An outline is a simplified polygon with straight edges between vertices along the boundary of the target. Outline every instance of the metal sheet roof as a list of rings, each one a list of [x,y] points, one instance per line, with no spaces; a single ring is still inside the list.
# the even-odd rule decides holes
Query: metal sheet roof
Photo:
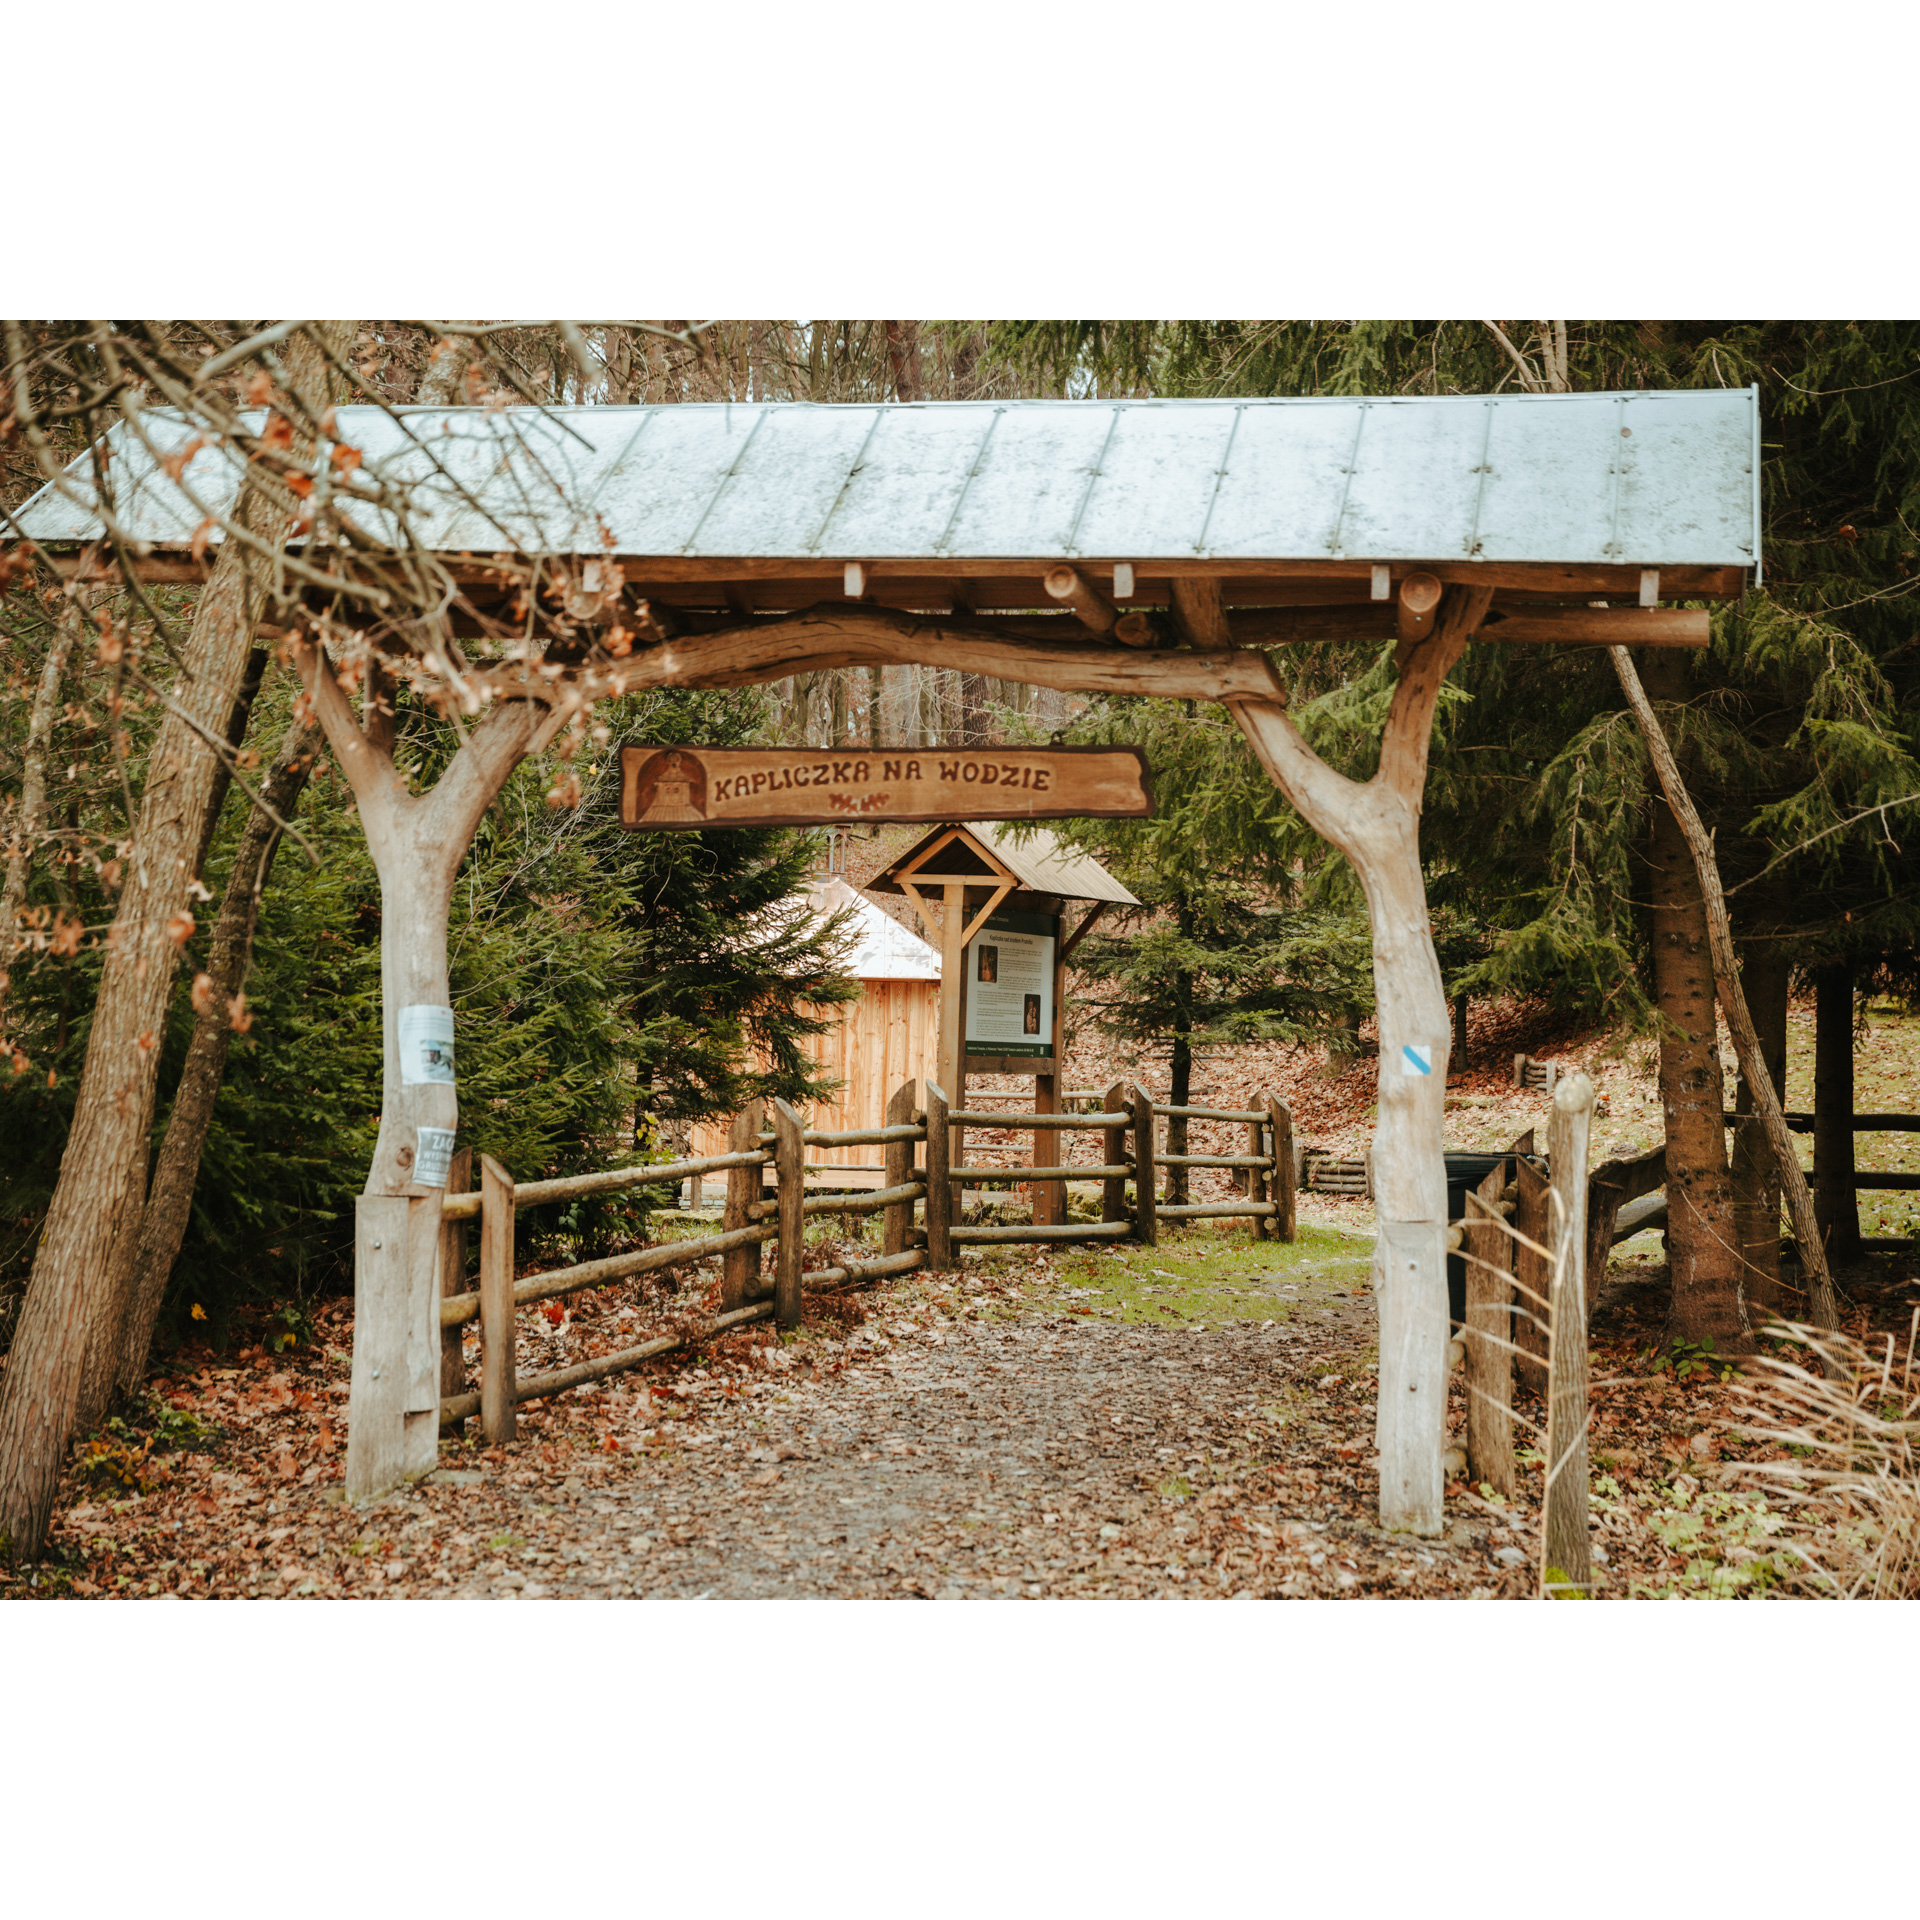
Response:
[[[868,884],[871,891],[901,891],[895,876],[929,845],[958,825],[981,842],[991,856],[1026,890],[1070,899],[1139,905],[1138,899],[1092,856],[1064,852],[1055,833],[1044,827],[1008,821],[955,821],[934,826]],[[936,856],[935,866],[948,870],[948,856]]]
[[[1591,394],[1250,400],[949,402],[916,405],[704,404],[543,409],[339,409],[339,434],[380,477],[415,484],[412,533],[430,548],[730,558],[1441,560],[1666,566],[1754,566],[1758,555],[1758,394],[1754,389]],[[202,449],[175,483],[122,422],[107,436],[122,527],[157,546],[187,545],[208,509],[230,506],[238,469],[223,449]],[[98,531],[85,456],[54,487],[42,488],[18,515],[23,531],[45,542],[86,541]],[[170,453],[192,433],[183,419],[156,411],[142,416],[149,438]]]
[[[810,886],[809,895],[814,911],[821,916],[851,908],[855,917],[851,930],[853,941],[847,972],[861,980],[896,979],[931,981],[941,978],[941,963],[938,951],[835,876]]]

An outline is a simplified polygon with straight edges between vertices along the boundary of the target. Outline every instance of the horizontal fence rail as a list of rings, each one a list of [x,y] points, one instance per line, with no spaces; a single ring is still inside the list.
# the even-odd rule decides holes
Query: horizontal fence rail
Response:
[[[950,1106],[939,1086],[928,1083],[922,1108],[912,1082],[893,1094],[880,1127],[809,1129],[784,1101],[754,1102],[733,1121],[726,1153],[521,1183],[483,1156],[479,1191],[448,1191],[442,1202],[442,1427],[456,1428],[477,1414],[489,1445],[513,1441],[517,1406],[609,1378],[744,1326],[797,1326],[805,1293],[832,1293],[918,1270],[952,1268],[957,1247],[1134,1240],[1152,1246],[1159,1220],[1248,1219],[1256,1236],[1293,1237],[1296,1157],[1290,1115],[1277,1099],[1262,1110],[1156,1107],[1144,1090],[1123,1085],[1064,1097],[1103,1103],[1094,1112],[1013,1112]],[[631,1347],[521,1379],[517,1376],[514,1315],[523,1307],[716,1259],[721,1262],[720,1312],[690,1315],[673,1329]],[[516,1216],[529,1208],[582,1197],[669,1186],[710,1175],[726,1176],[726,1204],[721,1230],[516,1277]],[[957,1220],[957,1192],[987,1182],[1061,1188],[1070,1180],[1099,1184],[1101,1219],[968,1226]],[[1095,1133],[1106,1150],[1093,1165],[1063,1164],[1051,1147],[1042,1164],[1005,1166],[972,1163],[958,1150],[968,1126],[1026,1135],[1032,1148],[1061,1134]],[[827,1215],[884,1217],[884,1252],[807,1269],[803,1236],[807,1218]],[[1240,1154],[1156,1154],[1154,1120],[1169,1114],[1245,1126],[1249,1150]],[[808,1194],[805,1176],[847,1171],[805,1160],[805,1148],[881,1147],[884,1185],[873,1190]],[[1209,1168],[1243,1176],[1246,1198],[1169,1206],[1156,1192],[1160,1166]],[[473,1291],[446,1291],[460,1279],[468,1221],[480,1223],[480,1282]],[[467,1387],[462,1331],[479,1321],[480,1383]],[[470,1155],[456,1155],[453,1186],[465,1187]],[[772,1275],[763,1275],[763,1248],[773,1249]]]

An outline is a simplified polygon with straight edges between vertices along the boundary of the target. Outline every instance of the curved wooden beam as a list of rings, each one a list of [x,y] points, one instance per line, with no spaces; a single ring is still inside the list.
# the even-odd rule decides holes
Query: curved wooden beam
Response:
[[[1142,651],[1109,644],[1076,645],[1007,635],[985,625],[888,609],[835,606],[666,642],[642,649],[598,671],[598,682],[611,695],[669,686],[708,688],[759,683],[830,668],[915,664],[945,666],[1070,692],[1101,692],[1216,701],[1285,700],[1281,682],[1269,659],[1253,651]],[[497,668],[483,676],[497,697],[548,691],[538,687],[538,673],[518,666]]]

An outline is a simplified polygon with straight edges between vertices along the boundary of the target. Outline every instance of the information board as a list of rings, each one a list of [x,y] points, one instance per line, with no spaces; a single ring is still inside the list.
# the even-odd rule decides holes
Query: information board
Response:
[[[1047,916],[1011,913],[990,918],[966,949],[966,1009],[964,1050],[968,1055],[1047,1056],[1053,1053],[1056,922]]]

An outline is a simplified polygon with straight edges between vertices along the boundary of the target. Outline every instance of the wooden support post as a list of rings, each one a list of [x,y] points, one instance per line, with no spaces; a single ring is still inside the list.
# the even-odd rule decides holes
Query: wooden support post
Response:
[[[1176,576],[1170,582],[1171,607],[1175,621],[1189,647],[1203,650],[1230,647],[1233,643],[1222,601],[1219,582],[1211,578],[1189,578]]]
[[[1443,592],[1442,583],[1431,573],[1416,572],[1405,577],[1400,585],[1397,612],[1398,637],[1402,643],[1413,643],[1425,637],[1431,632]]]
[[[1523,1157],[1517,1166],[1513,1261],[1516,1292],[1514,1323],[1514,1368],[1518,1382],[1544,1397],[1547,1387],[1549,1289],[1549,1263],[1546,1255],[1536,1249],[1550,1245],[1549,1190],[1546,1178]],[[1516,1141],[1512,1151],[1523,1156],[1535,1153],[1535,1135],[1531,1129]]]
[[[1055,1073],[1035,1077],[1035,1114],[1058,1112],[1060,1094],[1067,1089],[1064,1010],[1068,947],[1063,916],[1053,917],[1054,959],[1052,986],[1052,1022],[1048,1037]],[[1064,1225],[1069,1219],[1068,1189],[1065,1181],[1044,1180],[1031,1184],[1033,1222],[1037,1225]],[[1033,1136],[1032,1165],[1054,1167],[1071,1158],[1070,1144],[1052,1130],[1041,1129]],[[1076,939],[1093,917],[1090,913],[1076,932]]]
[[[1121,1165],[1125,1156],[1124,1131],[1128,1121],[1128,1102],[1124,1083],[1117,1081],[1108,1086],[1103,1099],[1103,1111],[1120,1116],[1117,1125],[1100,1133],[1103,1163],[1109,1165]],[[1109,1224],[1127,1219],[1124,1178],[1107,1178],[1102,1185],[1102,1222]]]
[[[1512,1269],[1511,1243],[1499,1208],[1506,1181],[1506,1162],[1500,1162],[1467,1200],[1462,1250],[1465,1261],[1465,1384],[1467,1399],[1467,1452],[1470,1480],[1510,1499],[1516,1490],[1511,1411]]]
[[[942,966],[938,1079],[945,1099],[964,1102],[965,1092],[963,1063],[965,982],[965,949],[963,943],[966,917],[964,881],[944,884],[941,924],[941,962]],[[948,1155],[952,1158],[959,1143],[949,1140]]]
[[[1064,1224],[1066,1216],[1066,1190],[1064,1181],[1039,1180],[1030,1184],[1033,1224],[1038,1225]],[[1040,1129],[1032,1137],[1032,1165],[1036,1168],[1053,1168],[1059,1166],[1063,1142],[1061,1134],[1056,1130]],[[1058,1109],[1056,1095],[1057,1079],[1054,1075],[1036,1076],[1033,1111],[1037,1114],[1054,1114]]]
[[[757,1246],[738,1246],[722,1254],[722,1312],[735,1311],[746,1305],[761,1272],[761,1249]],[[728,1169],[723,1231],[743,1229],[752,1223],[748,1209],[762,1197],[764,1171],[760,1165]],[[730,1154],[759,1150],[765,1103],[757,1099],[750,1101],[731,1121],[727,1150]]]
[[[927,1239],[927,1266],[930,1271],[945,1271],[953,1266],[952,1229],[953,1188],[949,1178],[949,1101],[939,1085],[930,1083],[927,1090],[926,1183],[925,1216]]]
[[[1552,1218],[1551,1335],[1543,1596],[1580,1597],[1591,1593],[1588,1466],[1589,1383],[1585,1286],[1586,1201],[1593,1087],[1585,1075],[1575,1070],[1556,1086],[1549,1128]]]
[[[1294,1137],[1290,1109],[1271,1094],[1268,1098],[1269,1125],[1275,1166],[1272,1194],[1278,1209],[1273,1221],[1275,1236],[1282,1242],[1291,1243],[1297,1240],[1297,1194],[1298,1178]]]
[[[464,1284],[467,1231],[465,1220],[442,1221],[438,1266],[438,1298],[443,1299],[466,1290]],[[442,1327],[440,1389],[443,1398],[454,1397],[465,1391],[463,1327]],[[469,1192],[472,1160],[472,1147],[460,1147],[450,1158],[446,1191],[450,1196]],[[446,1431],[455,1438],[465,1434],[465,1419],[454,1422]]]
[[[804,1167],[803,1128],[797,1112],[783,1100],[773,1099],[774,1163],[777,1185],[778,1225],[775,1283],[775,1322],[782,1330],[798,1327],[802,1315],[804,1235]]]
[[[1137,1085],[1132,1089],[1131,1108],[1134,1135],[1135,1233],[1140,1244],[1151,1247],[1157,1243],[1157,1208],[1153,1103],[1149,1092]]]
[[[1247,1169],[1245,1180],[1245,1193],[1249,1201],[1264,1202],[1267,1197],[1267,1177],[1261,1168]],[[1249,1122],[1245,1127],[1247,1153],[1251,1156],[1261,1156],[1263,1152],[1263,1137],[1265,1130],[1262,1122]],[[1271,1223],[1266,1217],[1257,1215],[1251,1219],[1252,1239],[1259,1242],[1271,1237]]]
[[[908,1251],[914,1207],[911,1201],[889,1205],[884,1212],[883,1255],[891,1256]],[[914,1141],[904,1140],[886,1143],[883,1154],[884,1168],[883,1184],[889,1188],[912,1183],[914,1161]],[[912,1124],[917,1107],[917,1081],[908,1080],[890,1095],[883,1121],[888,1128]]]
[[[513,1179],[491,1156],[482,1156],[480,1315],[482,1347],[481,1414],[482,1437],[489,1446],[513,1442],[516,1431],[516,1373],[513,1287],[515,1274],[515,1200]]]
[[[1105,634],[1113,629],[1120,615],[1114,605],[1071,566],[1059,565],[1051,569],[1044,578],[1045,590],[1050,597],[1067,605],[1077,618],[1092,631]]]

